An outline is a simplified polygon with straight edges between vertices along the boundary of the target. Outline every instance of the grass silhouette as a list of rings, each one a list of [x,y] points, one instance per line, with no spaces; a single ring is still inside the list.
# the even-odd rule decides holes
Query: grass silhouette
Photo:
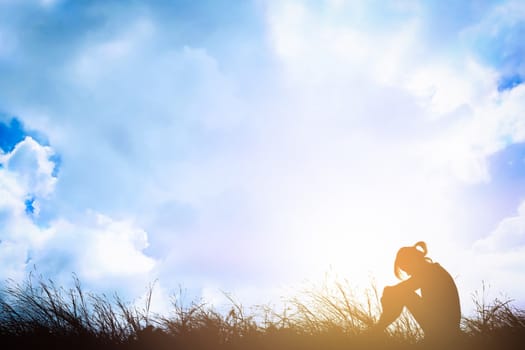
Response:
[[[386,333],[374,334],[366,331],[376,320],[380,312],[378,292],[373,286],[364,292],[365,298],[359,298],[346,282],[337,282],[307,289],[298,296],[289,300],[283,310],[278,311],[268,306],[260,306],[248,312],[230,296],[231,307],[228,312],[220,312],[209,305],[195,301],[185,305],[175,296],[169,316],[150,313],[152,285],[143,307],[124,301],[116,295],[109,296],[84,292],[79,280],[75,276],[73,288],[66,289],[55,285],[52,281],[31,275],[24,283],[8,282],[0,293],[0,341],[3,348],[32,349],[167,349],[266,349],[270,350],[291,349],[413,349],[443,348],[437,344],[424,343],[421,331],[409,314],[405,314],[387,329]],[[510,302],[497,299],[487,302],[483,295],[475,295],[476,314],[462,320],[463,336],[447,347],[451,349],[521,349],[525,341],[525,312],[513,306]]]

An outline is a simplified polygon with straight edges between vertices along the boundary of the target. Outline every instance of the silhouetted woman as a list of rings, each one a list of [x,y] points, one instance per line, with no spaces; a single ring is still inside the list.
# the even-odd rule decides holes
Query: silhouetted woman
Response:
[[[460,333],[459,327],[461,315],[459,298],[456,285],[452,277],[443,267],[426,256],[427,252],[426,242],[419,241],[414,246],[399,248],[394,265],[394,271],[397,278],[402,279],[402,271],[409,277],[396,285],[385,287],[381,300],[383,310],[379,321],[376,325],[375,329],[384,329],[399,317],[404,307],[408,309],[425,333],[425,339],[441,341],[455,336]],[[420,290],[420,295],[415,292]]]

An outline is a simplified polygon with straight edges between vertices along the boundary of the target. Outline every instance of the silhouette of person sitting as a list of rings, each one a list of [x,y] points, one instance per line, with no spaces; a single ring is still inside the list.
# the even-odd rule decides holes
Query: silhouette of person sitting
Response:
[[[440,264],[432,262],[430,258],[426,257],[427,247],[425,242],[421,241],[410,247],[403,247],[398,251],[394,265],[394,271],[397,279],[403,279],[403,274],[410,276],[396,285],[385,287],[381,299],[382,313],[378,323],[374,326],[374,330],[383,330],[399,317],[404,307],[408,309],[425,333],[425,341],[445,341],[451,339],[460,334],[459,327],[461,316],[459,297],[456,285],[452,277]],[[416,293],[419,289],[420,294]]]

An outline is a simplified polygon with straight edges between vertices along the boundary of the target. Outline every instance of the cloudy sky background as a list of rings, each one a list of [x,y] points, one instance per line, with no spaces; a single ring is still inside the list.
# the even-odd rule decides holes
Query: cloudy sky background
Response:
[[[485,281],[498,296],[501,292],[525,306],[525,83],[525,4],[520,1],[348,1],[106,1],[0,1],[0,279],[22,280],[34,269],[66,286],[75,272],[89,289],[106,292],[116,290],[129,299],[141,295],[150,281],[158,280],[155,297],[159,307],[181,286],[211,302],[220,302],[224,290],[249,304],[272,301],[305,281],[319,281],[328,270],[363,287],[374,277],[380,286],[395,282],[392,265],[397,248],[426,240],[430,257],[444,265],[456,279],[466,311],[471,307],[470,296]]]

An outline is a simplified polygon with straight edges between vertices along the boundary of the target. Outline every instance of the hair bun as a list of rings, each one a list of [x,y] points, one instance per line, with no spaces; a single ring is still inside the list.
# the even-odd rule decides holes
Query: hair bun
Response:
[[[414,243],[414,248],[419,251],[423,253],[423,256],[426,256],[427,252],[428,252],[426,243],[423,241],[418,241],[415,245]],[[421,249],[418,249],[419,248]]]

